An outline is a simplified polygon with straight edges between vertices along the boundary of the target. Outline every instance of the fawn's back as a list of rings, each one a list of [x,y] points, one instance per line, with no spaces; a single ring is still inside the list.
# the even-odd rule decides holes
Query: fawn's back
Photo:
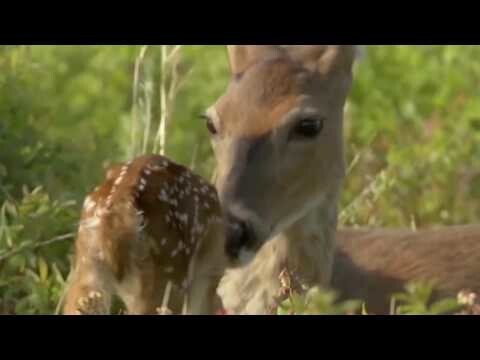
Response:
[[[192,288],[200,287],[199,293],[191,296],[206,296],[200,291],[208,291],[213,298],[211,287],[216,287],[211,281],[222,275],[225,264],[223,254],[224,250],[222,216],[215,189],[199,176],[159,155],[141,156],[127,164],[112,167],[107,173],[105,181],[85,198],[76,244],[75,266],[72,283],[67,296],[66,313],[78,312],[78,299],[96,300],[100,304],[101,312],[108,312],[111,293],[117,293],[126,305],[129,313],[154,313],[156,308],[160,307],[166,285],[169,281],[174,287],[174,310],[179,311],[181,295]],[[200,304],[202,313],[207,304]]]

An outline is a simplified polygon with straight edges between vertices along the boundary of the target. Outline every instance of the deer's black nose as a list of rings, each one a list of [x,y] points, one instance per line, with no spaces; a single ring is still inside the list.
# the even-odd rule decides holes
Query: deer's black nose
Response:
[[[237,219],[231,216],[227,216],[226,243],[226,252],[229,257],[234,261],[238,260],[240,255],[241,250],[253,250],[255,242],[255,237],[253,232],[251,228],[247,222]]]

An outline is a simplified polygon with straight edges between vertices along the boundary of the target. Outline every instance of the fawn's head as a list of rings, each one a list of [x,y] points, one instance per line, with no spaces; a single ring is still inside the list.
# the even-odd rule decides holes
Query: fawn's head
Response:
[[[206,113],[207,122],[217,162],[217,189],[228,220],[227,233],[227,252],[231,258],[241,259],[255,253],[265,241],[303,217],[308,211],[333,197],[335,202],[344,174],[342,126],[344,104],[351,85],[355,46],[337,46],[313,45],[309,46],[228,46],[228,52],[232,78],[227,90]]]

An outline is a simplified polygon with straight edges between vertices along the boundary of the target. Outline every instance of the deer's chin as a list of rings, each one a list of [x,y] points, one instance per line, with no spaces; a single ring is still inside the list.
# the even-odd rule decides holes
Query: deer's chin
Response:
[[[252,263],[257,253],[253,250],[249,249],[241,249],[237,258],[233,260],[231,260],[229,267],[233,269],[239,268],[247,266]]]

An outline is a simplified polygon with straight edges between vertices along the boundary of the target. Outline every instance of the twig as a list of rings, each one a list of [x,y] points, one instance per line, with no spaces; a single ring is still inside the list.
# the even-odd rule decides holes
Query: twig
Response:
[[[145,83],[144,81],[144,85],[145,109],[144,113],[145,119],[145,126],[143,140],[142,154],[146,154],[149,140],[150,136],[151,120],[151,91],[152,91],[150,82],[146,81]]]
[[[132,112],[131,147],[131,157],[135,156],[136,152],[136,141],[138,118],[137,103],[138,93],[138,89],[140,73],[140,67],[142,63],[146,52],[149,46],[143,46],[141,49],[139,54],[135,61],[134,74],[133,88],[132,93]]]
[[[197,142],[194,147],[191,161],[190,166],[191,171],[195,171],[197,158],[198,144]]]
[[[167,56],[167,45],[163,45],[161,48],[161,69],[160,92],[160,102],[161,110],[159,129],[159,151],[161,155],[165,155],[165,140],[166,132],[167,110],[167,105],[166,82]]]
[[[49,240],[34,244],[30,243],[25,245],[22,245],[15,249],[0,254],[0,263],[11,257],[29,249],[30,250],[36,250],[43,247],[51,245],[51,244],[61,242],[75,237],[75,233],[67,234],[55,237]]]
[[[182,79],[179,79],[179,75],[177,71],[177,67],[179,60],[179,52],[182,47],[181,45],[176,45],[170,52],[167,45],[162,45],[160,51],[161,49],[160,63],[161,61],[161,70],[159,86],[160,104],[160,116],[158,128],[153,147],[153,152],[165,155],[166,137],[166,129],[172,112],[172,108],[178,91],[182,83]],[[171,73],[171,79],[167,82],[167,73]]]

